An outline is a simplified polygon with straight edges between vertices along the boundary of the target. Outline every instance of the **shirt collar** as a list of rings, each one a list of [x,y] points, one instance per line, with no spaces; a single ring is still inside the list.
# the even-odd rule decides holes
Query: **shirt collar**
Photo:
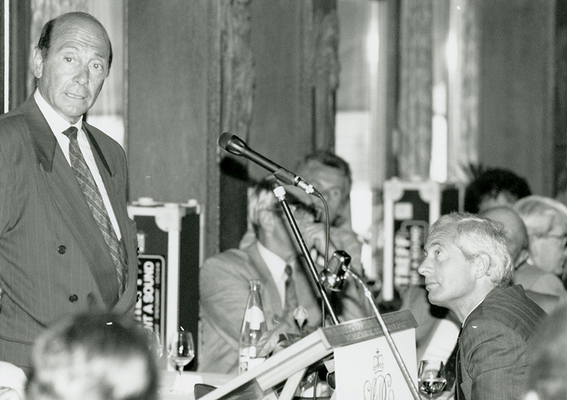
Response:
[[[461,327],[464,327],[466,321],[468,317],[485,299],[488,294],[487,294],[471,309],[465,318],[464,318],[462,322]]]
[[[45,118],[49,126],[54,133],[61,133],[71,126],[74,126],[78,128],[79,132],[81,131],[82,121],[83,117],[81,116],[77,122],[77,123],[71,125],[71,124],[57,113],[47,102],[43,97],[37,88],[34,94],[34,98],[41,112]]]
[[[269,250],[258,241],[257,241],[259,253],[265,262],[274,278],[283,276],[285,272],[285,266],[287,265],[285,261],[280,257],[271,251]]]

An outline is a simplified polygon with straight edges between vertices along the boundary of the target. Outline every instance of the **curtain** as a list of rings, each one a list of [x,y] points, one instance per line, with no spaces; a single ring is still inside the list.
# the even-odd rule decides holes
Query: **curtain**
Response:
[[[408,180],[419,178],[428,179],[431,154],[431,144],[433,107],[432,100],[433,65],[432,60],[433,49],[432,32],[432,0],[401,0],[400,48],[400,89],[398,129],[394,136],[398,170],[397,174],[401,179]]]

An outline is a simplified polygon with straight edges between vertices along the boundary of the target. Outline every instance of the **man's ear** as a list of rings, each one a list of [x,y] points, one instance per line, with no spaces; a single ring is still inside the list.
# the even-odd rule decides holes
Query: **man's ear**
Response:
[[[490,267],[491,263],[491,257],[487,254],[481,254],[472,260],[473,266],[473,273],[476,279],[486,275]]]
[[[41,78],[41,77],[43,73],[43,57],[40,49],[36,46],[33,51],[34,74],[34,75],[37,79]]]
[[[514,267],[517,268],[524,263],[528,259],[529,255],[529,250],[525,249],[522,249],[514,261]]]

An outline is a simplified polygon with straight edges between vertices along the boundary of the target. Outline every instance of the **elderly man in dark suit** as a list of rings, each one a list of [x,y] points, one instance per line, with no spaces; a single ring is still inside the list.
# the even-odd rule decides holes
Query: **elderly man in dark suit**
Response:
[[[507,399],[518,399],[523,391],[528,364],[526,353],[531,336],[546,316],[545,312],[526,296],[521,286],[512,285],[514,267],[508,250],[503,226],[495,221],[465,213],[453,213],[441,217],[431,228],[425,247],[425,258],[417,271],[424,276],[430,302],[451,309],[463,323],[458,341],[456,392],[456,400]]]
[[[137,265],[135,224],[127,215],[127,166],[125,153],[118,143],[83,120],[83,116],[94,103],[109,72],[112,56],[110,40],[103,26],[90,14],[74,12],[62,15],[46,24],[34,52],[34,72],[38,82],[37,90],[23,105],[0,118],[0,285],[3,292],[0,316],[0,360],[11,362],[25,369],[29,368],[32,343],[43,329],[65,316],[91,309],[112,311],[118,314],[131,316],[135,305]]]

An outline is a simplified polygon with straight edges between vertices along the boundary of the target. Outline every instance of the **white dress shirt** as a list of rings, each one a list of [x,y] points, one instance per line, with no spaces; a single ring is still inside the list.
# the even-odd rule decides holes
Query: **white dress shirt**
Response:
[[[77,137],[80,149],[91,172],[101,195],[108,214],[113,227],[119,240],[121,239],[121,232],[109,198],[101,176],[98,169],[90,144],[85,133],[82,129],[82,116],[77,123],[73,124],[78,130]],[[69,150],[69,138],[62,132],[71,126],[69,122],[59,115],[47,102],[37,88],[34,94],[34,98],[41,112],[45,118],[53,133],[70,166],[71,164]]]
[[[282,302],[282,309],[285,305],[285,287],[288,277],[285,272],[285,268],[288,264],[276,254],[269,250],[258,241],[257,242],[258,249],[262,258],[268,267],[273,278],[276,284],[280,298]],[[289,265],[293,268],[295,266]]]

